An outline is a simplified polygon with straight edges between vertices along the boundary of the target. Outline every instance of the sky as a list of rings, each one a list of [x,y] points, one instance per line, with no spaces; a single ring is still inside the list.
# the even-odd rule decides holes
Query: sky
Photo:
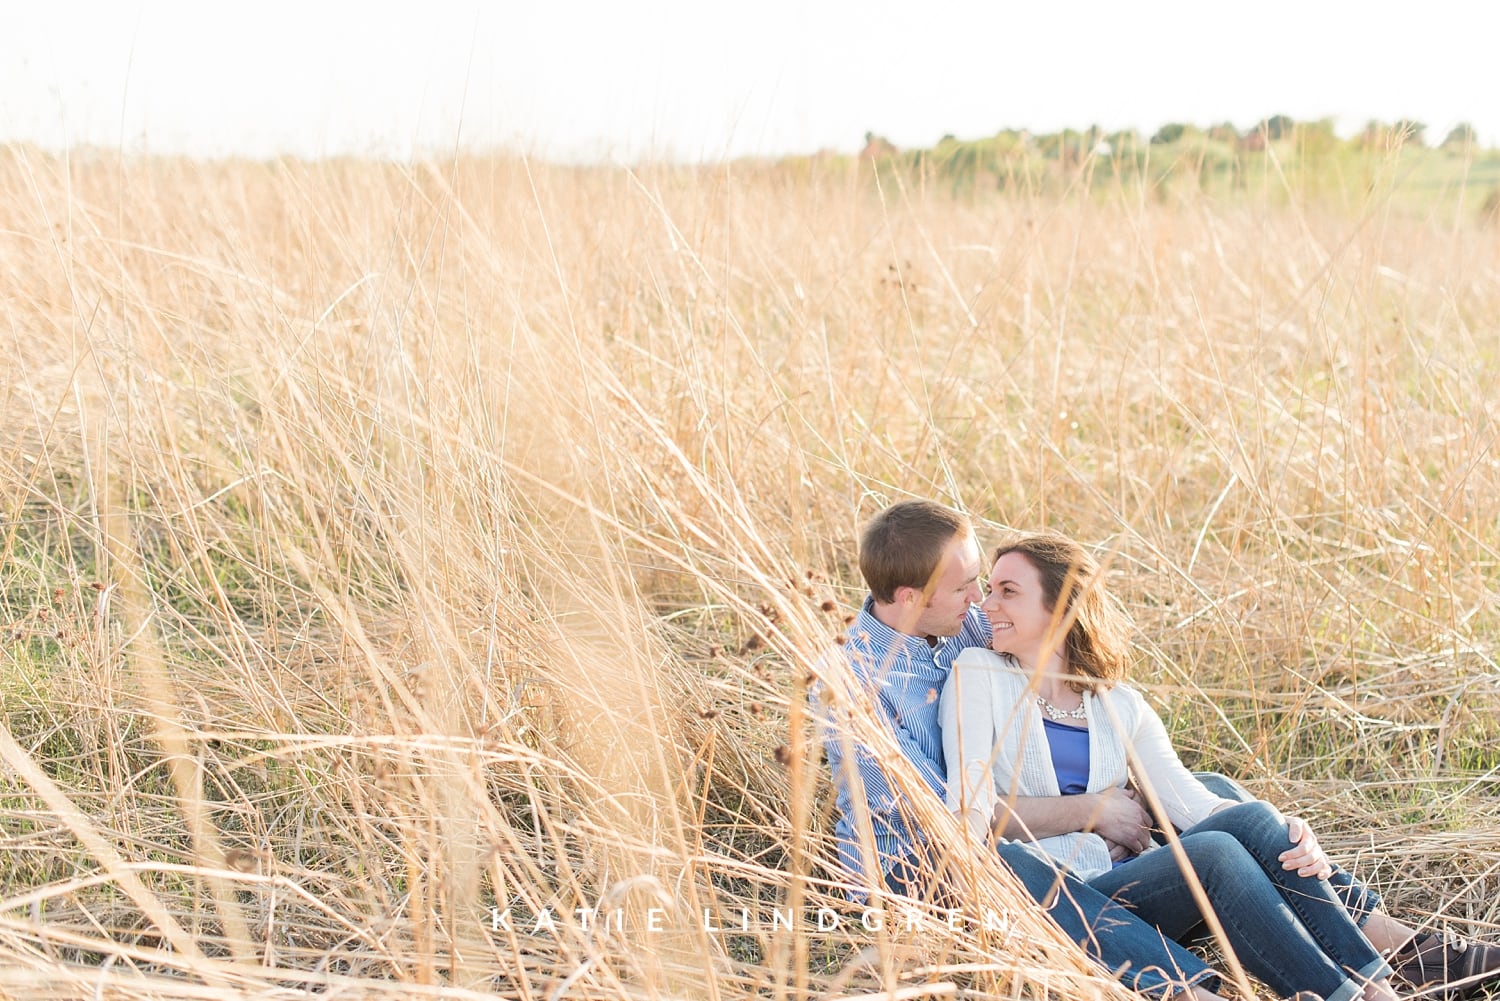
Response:
[[[1433,143],[1458,122],[1470,122],[1485,145],[1500,145],[1500,106],[1494,72],[1500,3],[1445,0],[1399,4],[1269,0],[1255,5],[1159,0],[893,3],[882,0],[527,0],[365,0],[359,3],[312,0],[0,0],[0,142],[27,141],[52,149],[90,146],[198,156],[373,155],[400,159],[454,150],[508,148],[562,161],[631,160],[653,156],[693,160],[859,148],[868,130],[904,147],[930,145],[945,134],[974,139],[1005,129],[1138,128],[1147,136],[1165,122],[1253,124],[1276,113],[1299,119],[1333,118],[1340,134],[1353,134],[1369,119],[1422,121]]]

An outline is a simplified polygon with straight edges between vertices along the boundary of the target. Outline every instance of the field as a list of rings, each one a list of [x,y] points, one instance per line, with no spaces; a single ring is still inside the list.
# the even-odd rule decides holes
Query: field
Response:
[[[1399,915],[1469,933],[1500,933],[1500,616],[1500,228],[1475,216],[1480,195],[1429,204],[1402,190],[1399,154],[1374,162],[1362,196],[1321,199],[1270,174],[1233,192],[1112,182],[1103,172],[1058,191],[973,193],[855,162],[591,170],[482,158],[400,166],[357,161],[209,163],[0,149],[0,701],[0,996],[147,998],[285,997],[713,998],[1126,996],[1041,923],[1000,873],[973,868],[975,899],[1012,916],[994,928],[933,914],[868,930],[830,886],[830,788],[805,709],[808,680],[861,598],[853,542],[865,517],[902,496],[936,497],[976,515],[986,544],[1007,527],[1058,527],[1097,547],[1140,630],[1137,678],[1160,704],[1190,765],[1221,770],[1314,822],[1335,859],[1357,866]]]

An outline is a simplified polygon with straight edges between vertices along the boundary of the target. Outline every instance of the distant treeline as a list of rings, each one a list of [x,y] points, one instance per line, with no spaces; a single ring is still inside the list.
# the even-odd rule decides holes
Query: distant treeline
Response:
[[[990,190],[1062,191],[1121,181],[1146,186],[1160,196],[1188,185],[1216,194],[1255,187],[1262,180],[1299,195],[1359,197],[1387,190],[1395,201],[1425,204],[1457,197],[1490,218],[1500,211],[1500,152],[1479,146],[1474,128],[1465,122],[1452,127],[1436,145],[1429,145],[1425,123],[1409,120],[1371,121],[1351,137],[1339,137],[1331,119],[1300,121],[1277,114],[1243,130],[1227,122],[1206,127],[1168,122],[1148,137],[1136,130],[1069,129],[1047,134],[1007,128],[987,137],[963,140],[948,134],[931,148],[903,149],[871,131],[856,158],[827,153],[782,162],[793,167],[874,161],[881,170],[951,186],[955,193],[978,193]]]

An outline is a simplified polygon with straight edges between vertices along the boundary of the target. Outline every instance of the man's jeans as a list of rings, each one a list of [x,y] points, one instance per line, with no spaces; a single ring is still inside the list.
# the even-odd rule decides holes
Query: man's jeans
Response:
[[[998,845],[998,855],[1068,937],[1079,944],[1089,956],[1114,974],[1124,985],[1151,997],[1164,998],[1196,985],[1215,992],[1219,988],[1218,976],[1205,962],[1124,907],[1058,867],[1040,851],[1018,842],[1003,842]],[[916,897],[932,890],[929,874],[935,869],[916,860],[896,860],[887,871],[886,884],[894,892]]]
[[[1360,995],[1364,981],[1390,975],[1390,968],[1364,936],[1344,898],[1330,883],[1283,869],[1277,857],[1290,846],[1284,822],[1269,805],[1253,801],[1222,810],[1181,834],[1180,842],[1238,958],[1247,970],[1283,997],[1308,990],[1330,1001],[1347,1001]],[[1175,940],[1192,934],[1204,918],[1171,849],[1158,848],[1088,881],[1099,893],[1125,904],[1138,916]]]

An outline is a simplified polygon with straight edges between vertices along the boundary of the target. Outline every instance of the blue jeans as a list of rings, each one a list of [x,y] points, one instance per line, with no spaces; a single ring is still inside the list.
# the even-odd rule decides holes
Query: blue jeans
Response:
[[[1290,846],[1284,822],[1266,803],[1250,802],[1222,810],[1179,835],[1181,844],[1237,956],[1248,971],[1284,997],[1308,990],[1330,1001],[1347,1001],[1360,995],[1364,981],[1389,976],[1392,971],[1362,933],[1344,898],[1327,882],[1283,869],[1277,857]],[[1123,904],[1173,939],[1192,934],[1204,918],[1172,851],[1159,848],[1089,880],[1089,886]]]
[[[1150,997],[1163,998],[1197,985],[1216,992],[1219,987],[1218,975],[1202,960],[1115,901],[1060,868],[1043,853],[1019,842],[1001,842],[996,848],[1001,859],[1068,937],[1079,944],[1092,959],[1107,969],[1125,985]],[[937,868],[919,859],[895,859],[887,866],[886,885],[894,892],[916,897],[931,895],[940,906],[945,906],[945,887],[933,885],[931,875]]]
[[[1358,926],[1363,928],[1371,912],[1379,908],[1381,903],[1379,895],[1347,871],[1335,865],[1327,883],[1340,898]],[[1257,799],[1237,782],[1219,773],[1199,772],[1193,774],[1210,792],[1222,798],[1235,800],[1239,802],[1253,802]]]

